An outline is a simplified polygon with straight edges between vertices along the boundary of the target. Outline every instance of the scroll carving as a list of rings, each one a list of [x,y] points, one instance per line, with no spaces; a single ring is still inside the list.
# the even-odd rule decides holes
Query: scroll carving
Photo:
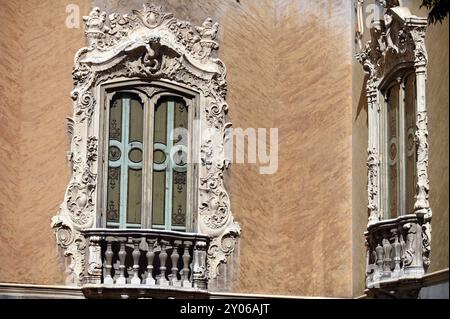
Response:
[[[368,208],[370,212],[369,219],[369,225],[380,220],[378,202],[379,191],[378,188],[378,181],[377,183],[379,172],[379,167],[380,163],[377,150],[374,148],[368,150],[368,158],[367,162],[368,172]]]
[[[89,262],[89,272],[98,275],[97,260],[86,261],[86,241],[79,231],[95,226],[99,206],[96,201],[99,165],[98,160],[98,135],[94,118],[100,111],[100,104],[96,99],[99,85],[118,79],[143,79],[147,81],[162,80],[186,86],[200,93],[204,102],[200,109],[200,120],[205,122],[205,127],[216,128],[220,133],[232,125],[227,120],[228,107],[225,100],[227,91],[226,68],[222,61],[212,56],[219,47],[217,40],[219,25],[208,18],[199,26],[192,26],[189,22],[176,19],[171,13],[164,12],[161,7],[145,4],[141,10],[135,10],[130,14],[122,15],[115,13],[108,15],[96,7],[84,18],[87,46],[79,50],[75,56],[73,75],[74,88],[71,94],[74,102],[74,113],[71,131],[71,147],[72,175],[59,211],[53,218],[51,225],[55,232],[57,242],[66,257],[70,258],[69,275],[69,283],[82,284],[84,264]],[[207,252],[208,278],[216,278],[218,265],[225,262],[234,249],[240,228],[233,218],[228,194],[223,184],[223,172],[229,167],[223,151],[224,140],[207,146],[202,144],[205,138],[200,137],[202,163],[200,167],[198,221],[199,231],[211,237],[211,243]],[[98,251],[92,251],[90,255],[96,255]]]

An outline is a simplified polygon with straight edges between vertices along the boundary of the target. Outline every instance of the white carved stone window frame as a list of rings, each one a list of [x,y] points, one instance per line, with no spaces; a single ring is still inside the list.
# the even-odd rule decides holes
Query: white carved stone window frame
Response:
[[[369,274],[374,265],[369,262],[376,250],[380,255],[390,253],[395,245],[401,246],[396,239],[395,244],[384,238],[384,244],[380,245],[375,250],[368,241],[372,241],[374,234],[381,236],[378,232],[386,232],[382,228],[394,227],[398,224],[400,229],[407,229],[407,234],[413,238],[410,249],[401,248],[404,256],[415,251],[415,258],[407,263],[412,275],[422,275],[429,265],[429,261],[431,234],[431,220],[432,214],[428,198],[429,188],[428,171],[428,137],[426,95],[426,77],[428,57],[425,45],[425,36],[428,19],[412,15],[408,8],[399,6],[397,0],[384,1],[385,11],[384,20],[376,20],[372,22],[371,31],[371,39],[366,45],[364,49],[356,55],[367,75],[366,91],[368,107],[368,210],[369,214],[368,229],[366,233],[366,243],[368,247],[367,264],[367,286],[379,279],[369,278]],[[414,211],[404,216],[399,217],[393,220],[384,220],[384,215],[386,184],[386,162],[380,155],[385,143],[386,119],[382,117],[386,112],[386,104],[384,100],[384,92],[389,83],[397,78],[403,72],[414,72],[416,76],[416,131],[415,135],[416,153],[416,189]],[[394,229],[395,235],[398,230]]]
[[[67,284],[81,285],[83,278],[87,243],[80,231],[104,226],[101,215],[103,198],[104,168],[102,164],[104,153],[104,114],[102,110],[108,97],[104,93],[105,88],[136,85],[152,82],[146,89],[153,90],[160,88],[180,90],[193,95],[199,124],[195,129],[192,147],[197,158],[198,168],[192,176],[195,187],[194,195],[193,223],[189,229],[210,236],[211,240],[207,254],[208,258],[207,276],[210,280],[217,277],[219,264],[225,263],[234,250],[241,228],[234,220],[230,207],[230,199],[223,180],[224,172],[230,166],[224,151],[229,137],[227,132],[231,125],[227,120],[228,105],[225,100],[227,91],[226,68],[221,60],[212,56],[212,52],[219,48],[216,38],[219,26],[208,17],[201,26],[192,26],[190,22],[175,19],[172,14],[162,11],[161,7],[145,4],[141,10],[134,10],[132,14],[124,15],[113,13],[108,16],[96,6],[84,20],[88,46],[80,49],[75,55],[73,75],[74,87],[71,95],[74,102],[74,115],[69,120],[68,126],[71,143],[68,158],[72,166],[72,175],[59,211],[52,219],[51,226],[55,232],[57,242],[68,262],[67,273]],[[212,141],[207,129],[219,131],[220,141]]]

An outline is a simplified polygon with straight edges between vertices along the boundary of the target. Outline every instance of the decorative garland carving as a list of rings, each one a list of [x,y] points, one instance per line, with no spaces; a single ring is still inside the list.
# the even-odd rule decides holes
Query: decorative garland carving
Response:
[[[227,261],[227,257],[233,252],[241,227],[234,221],[230,208],[230,200],[223,182],[223,173],[229,164],[223,152],[225,137],[223,133],[231,124],[226,121],[227,105],[225,100],[227,91],[226,68],[222,61],[210,55],[219,47],[216,38],[219,26],[208,17],[201,26],[193,26],[188,22],[175,19],[172,14],[162,11],[161,7],[145,4],[142,10],[134,10],[132,14],[122,15],[115,13],[108,15],[95,6],[88,16],[83,17],[88,46],[81,49],[75,55],[73,74],[74,88],[71,95],[74,101],[74,111],[70,157],[72,164],[72,176],[58,214],[52,218],[52,227],[55,231],[56,241],[70,261],[68,283],[80,285],[83,279],[86,260],[86,242],[80,231],[87,228],[96,227],[95,223],[98,204],[96,200],[97,193],[98,149],[98,130],[94,126],[94,115],[100,113],[100,107],[95,98],[102,83],[120,78],[170,81],[184,85],[200,92],[205,103],[200,109],[200,119],[205,122],[205,127],[214,128],[222,134],[223,140],[213,144],[201,136],[201,154],[198,228],[200,232],[211,236],[211,242],[207,253],[208,263],[207,278],[216,278],[218,265]],[[98,261],[89,261],[88,274],[98,272]]]
[[[367,162],[368,172],[368,208],[370,212],[369,219],[369,224],[380,221],[379,211],[378,198],[379,194],[378,185],[378,181],[379,167],[380,163],[378,155],[376,148],[368,149],[368,158]]]
[[[379,171],[380,161],[379,157],[380,106],[378,101],[382,99],[381,86],[399,70],[406,68],[415,70],[417,87],[416,122],[416,132],[415,137],[417,157],[416,164],[417,177],[416,192],[416,199],[414,207],[415,218],[403,225],[402,216],[390,228],[401,237],[394,237],[395,251],[401,251],[401,260],[396,261],[405,269],[405,273],[411,272],[417,274],[423,273],[429,265],[430,244],[431,236],[431,218],[432,214],[428,199],[429,190],[428,169],[428,141],[427,116],[425,94],[426,68],[428,58],[425,46],[425,35],[427,23],[427,19],[412,15],[408,8],[399,6],[398,0],[388,0],[382,2],[385,9],[384,20],[377,20],[372,23],[371,32],[371,40],[366,43],[364,50],[356,54],[357,60],[362,64],[367,76],[367,84],[366,88],[369,114],[369,142],[367,166],[368,170],[368,199],[369,217],[368,230],[366,234],[366,239],[368,254],[367,282],[372,284],[383,278],[388,278],[377,270],[371,271],[377,268],[383,254],[380,247],[379,229],[386,226],[382,220],[379,198],[381,184]],[[399,275],[397,268],[394,272],[394,277]],[[388,245],[385,239],[384,247]]]

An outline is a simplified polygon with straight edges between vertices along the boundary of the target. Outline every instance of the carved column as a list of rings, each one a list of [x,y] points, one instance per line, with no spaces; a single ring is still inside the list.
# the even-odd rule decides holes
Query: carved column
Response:
[[[375,86],[374,79],[370,78],[367,85],[368,117],[368,125],[369,129],[368,138],[368,158],[367,162],[368,172],[368,207],[369,211],[368,226],[378,222],[381,218],[379,210],[380,204],[379,188],[380,180],[379,168],[380,164],[379,155],[379,123],[380,109],[378,99],[378,91]]]
[[[415,44],[414,54],[415,58],[414,62],[416,75],[416,135],[415,133],[417,155],[416,166],[417,182],[416,191],[415,212],[421,221],[422,227],[421,231],[422,233],[421,238],[423,258],[423,264],[425,269],[429,266],[429,262],[431,234],[431,222],[432,212],[429,203],[429,190],[428,167],[429,150],[428,137],[428,120],[426,102],[426,69],[428,58],[425,46],[425,35],[427,23],[425,19],[412,19],[406,24],[411,28],[410,32]]]

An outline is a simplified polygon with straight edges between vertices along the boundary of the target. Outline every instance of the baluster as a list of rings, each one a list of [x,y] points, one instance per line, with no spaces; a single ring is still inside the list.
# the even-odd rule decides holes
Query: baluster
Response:
[[[391,253],[392,247],[389,241],[389,239],[385,238],[384,238],[382,242],[383,242],[384,258],[384,266],[383,277],[390,277],[391,273],[391,262],[392,264]]]
[[[171,256],[172,266],[171,271],[173,272],[170,276],[170,285],[175,286],[179,286],[181,285],[179,280],[178,279],[177,275],[178,271],[178,264],[179,256],[178,249],[181,244],[181,240],[174,240],[173,244],[173,248]]]
[[[377,279],[381,278],[381,277],[383,273],[383,246],[382,248],[380,244],[378,244],[375,250],[376,250],[377,259],[376,260],[377,268],[378,266],[375,278]]]
[[[118,254],[120,263],[119,270],[119,277],[116,282],[116,284],[124,285],[126,284],[125,271],[125,264],[126,252],[125,248],[126,242],[126,238],[121,238],[119,239],[120,245],[120,249]]]
[[[184,252],[182,257],[183,263],[183,268],[181,274],[182,278],[181,279],[181,285],[184,287],[192,287],[192,285],[189,279],[189,274],[190,270],[189,268],[189,264],[191,257],[189,251],[190,247],[192,246],[192,242],[190,241],[184,241]]]
[[[106,239],[107,244],[107,248],[105,252],[105,272],[104,284],[114,284],[114,281],[112,277],[112,261],[114,253],[113,254],[112,247],[112,239],[108,237]]]
[[[131,280],[131,284],[141,285],[141,281],[138,274],[140,268],[139,263],[139,259],[141,254],[139,248],[140,239],[138,238],[133,238],[132,241],[134,245],[134,249],[132,253],[133,261],[133,277]]]
[[[150,285],[154,285],[155,281],[153,277],[153,262],[155,254],[154,252],[154,248],[156,240],[157,239],[149,239],[148,242],[148,250],[146,255],[148,264],[147,265],[147,277],[145,283],[145,284]]]
[[[401,257],[402,266],[401,268],[403,269],[405,265],[405,261],[406,245],[403,234],[400,229],[400,239]]]
[[[168,255],[166,251],[166,247],[168,243],[167,241],[161,240],[161,251],[159,255],[160,265],[160,275],[159,275],[157,280],[157,284],[162,286],[167,285],[169,283],[165,276],[167,267],[166,268],[166,263]]]
[[[400,266],[401,256],[401,245],[398,239],[398,233],[397,229],[396,229],[391,230],[391,231],[394,237],[394,242],[392,246],[393,246],[394,254],[394,264],[395,264],[393,273],[392,275],[396,277],[400,276],[401,270]]]
[[[207,288],[206,267],[206,242],[202,240],[197,240],[194,247],[193,261],[194,265],[193,268],[193,287],[205,289]]]

